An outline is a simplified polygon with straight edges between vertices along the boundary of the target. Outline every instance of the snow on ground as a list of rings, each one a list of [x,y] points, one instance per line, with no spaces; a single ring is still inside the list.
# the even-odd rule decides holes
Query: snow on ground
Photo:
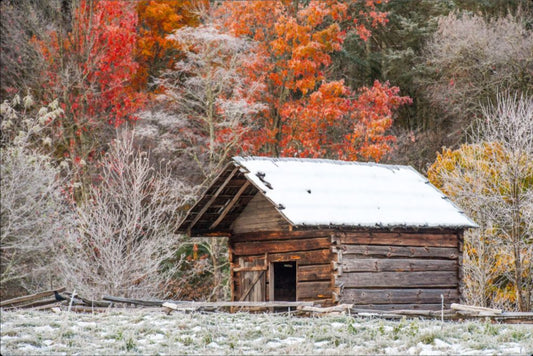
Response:
[[[83,314],[63,312],[59,314],[35,311],[3,311],[1,315],[1,344],[0,351],[2,355],[83,354],[158,354],[162,355],[189,354],[385,354],[433,355],[454,354],[470,355],[519,354],[531,355],[533,351],[533,324],[516,325],[494,324],[487,322],[442,322],[433,320],[405,319],[399,321],[345,316],[311,317],[298,317],[278,314],[176,313],[168,315],[156,310],[125,310],[115,309],[102,314]]]

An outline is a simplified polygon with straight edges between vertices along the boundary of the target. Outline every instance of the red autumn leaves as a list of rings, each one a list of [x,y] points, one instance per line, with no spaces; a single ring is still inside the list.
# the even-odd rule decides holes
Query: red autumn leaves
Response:
[[[400,106],[410,102],[410,98],[398,96],[399,88],[375,81],[372,87],[353,90],[336,78],[331,78],[332,54],[341,50],[347,31],[355,31],[364,42],[371,36],[370,28],[386,24],[386,14],[378,11],[376,6],[380,1],[350,1],[330,0],[305,2],[291,1],[252,1],[224,2],[211,12],[210,20],[220,29],[252,42],[253,59],[240,68],[241,73],[255,82],[263,83],[265,88],[251,99],[265,105],[266,109],[257,114],[256,123],[244,141],[246,153],[306,157],[324,157],[351,160],[380,160],[391,148],[394,137],[386,133],[392,124],[394,111]],[[75,10],[72,30],[66,34],[52,33],[49,41],[37,41],[47,64],[44,72],[49,98],[58,97],[65,105],[64,135],[80,137],[104,124],[116,126],[136,120],[136,112],[144,108],[150,97],[146,92],[146,84],[163,70],[172,68],[180,57],[180,46],[167,37],[172,31],[185,26],[196,26],[202,21],[195,11],[201,4],[204,8],[209,4],[204,1],[189,1],[181,3],[173,1],[141,1],[136,4],[124,1],[117,7],[117,1],[95,0],[81,2]]]

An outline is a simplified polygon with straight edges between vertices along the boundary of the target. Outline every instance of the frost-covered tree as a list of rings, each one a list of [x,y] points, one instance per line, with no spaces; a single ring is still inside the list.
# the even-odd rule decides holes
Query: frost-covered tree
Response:
[[[430,180],[448,194],[478,222],[481,228],[468,232],[465,236],[465,267],[466,297],[472,302],[480,304],[505,306],[522,311],[531,310],[533,303],[533,118],[533,98],[524,96],[507,96],[499,95],[497,99],[497,104],[483,108],[483,117],[478,124],[478,129],[473,136],[474,143],[463,145],[456,151],[445,150],[440,154],[428,173]]]
[[[507,90],[525,94],[533,90],[533,72],[531,71],[533,47],[533,32],[528,25],[527,14],[488,19],[480,15],[453,12],[439,19],[437,31],[433,34],[424,51],[426,75],[420,79],[431,102],[441,108],[443,113],[440,124],[445,125],[450,132],[450,137],[463,138],[463,129],[482,116],[482,106],[488,102],[495,103],[497,93]]]
[[[87,200],[78,204],[77,214],[80,219],[76,229],[69,234],[60,260],[61,270],[69,287],[85,295],[98,298],[105,294],[109,294],[130,297],[145,297],[164,296],[176,269],[179,265],[179,260],[171,263],[180,239],[174,232],[180,219],[181,205],[188,202],[181,185],[173,180],[164,167],[156,169],[151,166],[146,154],[135,150],[131,131],[120,134],[111,146],[102,163],[98,183],[90,187]]]
[[[218,171],[231,155],[248,148],[246,140],[248,132],[254,129],[254,116],[264,107],[252,100],[254,93],[261,88],[257,83],[250,82],[240,71],[244,62],[249,60],[247,50],[252,46],[249,42],[224,33],[212,26],[201,26],[196,28],[184,27],[176,31],[169,37],[179,45],[184,54],[173,70],[167,71],[154,82],[163,91],[159,98],[166,108],[163,113],[144,113],[142,120],[151,124],[143,127],[141,133],[155,134],[158,141],[154,151],[170,150],[197,162],[204,178],[209,178]]]
[[[17,289],[21,287],[29,291],[46,287],[50,288],[50,284],[57,280],[55,258],[55,247],[66,233],[70,225],[75,219],[70,206],[66,201],[62,192],[63,184],[58,167],[54,166],[52,159],[45,153],[51,139],[46,135],[48,127],[61,112],[56,104],[41,109],[36,114],[32,112],[33,100],[28,96],[22,99],[17,96],[11,101],[5,101],[0,107],[2,135],[0,175],[0,249],[1,253],[0,264],[0,282],[2,286],[2,293],[11,294],[5,288]]]

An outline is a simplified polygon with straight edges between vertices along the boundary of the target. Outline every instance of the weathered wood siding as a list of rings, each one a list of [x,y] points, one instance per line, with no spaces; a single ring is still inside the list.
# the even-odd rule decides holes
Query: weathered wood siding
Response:
[[[258,192],[238,217],[234,220],[232,227],[232,231],[237,234],[241,233],[261,231],[274,231],[289,230],[289,224],[263,195]]]
[[[311,231],[278,231],[238,233],[231,236],[229,240],[232,265],[231,270],[233,283],[232,290],[232,300],[239,300],[247,290],[248,285],[253,273],[261,273],[257,271],[250,271],[250,266],[262,266],[269,269],[265,274],[264,294],[253,289],[254,296],[264,295],[264,301],[270,299],[271,281],[272,276],[271,269],[271,262],[282,262],[295,261],[297,270],[296,300],[301,301],[318,301],[326,305],[333,304],[333,259],[337,257],[331,250],[331,234],[327,231],[313,230]],[[246,301],[251,297],[246,296]]]
[[[461,257],[461,234],[455,231],[392,232],[368,231],[335,232],[332,236],[333,250],[337,255],[337,261],[334,265],[335,294],[342,303],[352,303],[359,308],[392,310],[393,309],[441,309],[441,295],[444,295],[445,307],[460,300],[459,290]]]

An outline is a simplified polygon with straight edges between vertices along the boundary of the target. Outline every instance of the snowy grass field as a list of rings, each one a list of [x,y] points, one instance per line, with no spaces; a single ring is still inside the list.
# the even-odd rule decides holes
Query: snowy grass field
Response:
[[[488,322],[442,322],[433,320],[407,319],[396,321],[345,316],[311,317],[300,317],[277,314],[219,313],[175,313],[168,315],[156,310],[115,310],[100,314],[56,313],[33,311],[3,311],[1,317],[1,355],[78,354],[271,354],[413,354],[435,355],[439,354],[486,355],[500,354],[509,355],[520,354],[531,355],[533,351],[533,325],[518,325],[492,324]]]

